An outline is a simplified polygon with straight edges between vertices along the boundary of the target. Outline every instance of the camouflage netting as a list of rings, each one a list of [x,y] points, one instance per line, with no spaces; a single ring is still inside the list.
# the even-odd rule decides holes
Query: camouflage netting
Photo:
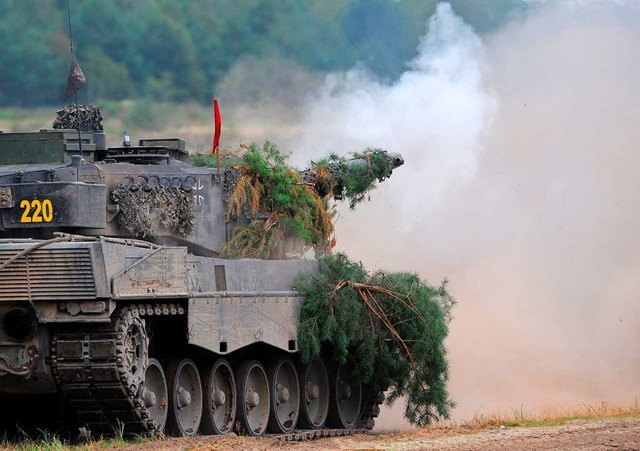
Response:
[[[133,190],[121,183],[113,190],[111,195],[113,202],[119,205],[118,223],[129,233],[140,237],[155,236],[161,228],[171,233],[177,233],[184,236],[192,234],[194,223],[194,202],[193,195],[175,187],[159,187],[148,190],[139,189]]]
[[[308,294],[301,310],[298,333],[299,347],[303,360],[308,361],[321,354],[323,348],[329,347],[336,363],[345,363],[348,359],[354,364],[357,378],[377,390],[391,390],[386,401],[391,404],[400,397],[406,397],[405,417],[413,424],[422,426],[441,418],[448,418],[452,404],[447,391],[448,367],[444,342],[447,335],[451,309],[455,302],[446,289],[446,281],[437,287],[431,286],[416,274],[404,272],[386,272],[367,273],[361,265],[351,261],[343,254],[334,254],[321,259],[321,273],[299,276],[294,289]]]
[[[103,130],[102,121],[103,119],[99,108],[92,105],[78,105],[78,108],[74,105],[68,105],[56,112],[57,116],[53,123],[52,127],[55,129],[74,129],[84,131]]]

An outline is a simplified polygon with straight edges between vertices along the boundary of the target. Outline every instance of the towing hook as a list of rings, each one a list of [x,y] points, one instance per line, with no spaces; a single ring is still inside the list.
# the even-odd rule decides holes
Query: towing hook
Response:
[[[21,376],[28,377],[31,373],[35,364],[35,360],[31,360],[29,364],[24,365],[20,366],[15,364],[8,365],[4,359],[0,358],[0,377],[6,374],[10,374],[16,376]]]

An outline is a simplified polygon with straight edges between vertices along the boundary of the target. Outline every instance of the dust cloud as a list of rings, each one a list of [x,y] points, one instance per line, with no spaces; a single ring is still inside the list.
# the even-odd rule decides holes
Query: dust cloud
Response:
[[[461,421],[479,413],[575,407],[589,402],[633,403],[640,393],[640,169],[640,11],[629,2],[543,2],[487,37],[480,38],[445,4],[440,5],[406,73],[393,85],[380,84],[358,69],[328,77],[321,89],[310,95],[285,134],[269,133],[269,137],[291,152],[298,163],[333,152],[344,153],[372,146],[403,153],[407,164],[370,195],[372,200],[353,212],[343,208],[337,225],[338,247],[370,268],[416,271],[436,285],[445,277],[450,280],[450,290],[458,301],[447,344],[450,358],[450,393],[457,405],[452,415]],[[382,414],[382,427],[398,426],[396,415]]]

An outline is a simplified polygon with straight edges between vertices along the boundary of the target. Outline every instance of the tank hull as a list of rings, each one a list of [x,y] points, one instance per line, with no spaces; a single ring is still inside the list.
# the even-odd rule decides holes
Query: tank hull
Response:
[[[319,270],[317,261],[299,261],[229,260],[188,255],[186,247],[120,244],[116,240],[75,237],[76,242],[57,242],[29,251],[43,242],[38,240],[0,240],[0,264],[21,252],[26,254],[5,267],[0,273],[0,362],[16,373],[29,371],[31,377],[0,370],[1,377],[14,376],[22,382],[0,384],[0,394],[55,392],[55,385],[51,383],[50,347],[51,335],[61,330],[110,322],[115,309],[127,307],[142,317],[185,317],[186,327],[176,327],[170,331],[174,338],[219,355],[228,355],[254,344],[262,343],[285,352],[296,353],[298,318],[303,297],[291,290],[294,277]],[[23,318],[19,315],[12,319],[17,311],[25,311],[23,326],[10,324]],[[15,332],[15,328],[34,329]]]
[[[305,296],[292,290],[293,282],[298,275],[318,272],[317,260],[231,260],[191,255],[184,246],[161,246],[137,240],[62,235],[50,240],[0,240],[0,396],[24,401],[35,395],[53,395],[47,405],[50,409],[63,399],[65,431],[86,430],[95,435],[125,434],[131,435],[164,433],[166,418],[174,418],[174,423],[197,423],[197,427],[172,429],[176,435],[189,435],[207,429],[201,420],[214,417],[206,414],[207,385],[203,382],[190,392],[188,406],[193,405],[196,393],[202,398],[194,413],[185,416],[169,401],[178,382],[166,382],[165,390],[156,388],[151,402],[145,395],[152,376],[147,374],[150,361],[155,361],[166,379],[186,376],[172,374],[172,367],[189,360],[200,380],[210,376],[209,367],[228,361],[231,376],[249,362],[258,362],[264,370],[265,384],[272,378],[284,377],[301,402],[306,402],[305,387],[295,376],[303,364],[298,357],[299,312]],[[295,423],[273,420],[275,408],[264,408],[266,399],[262,399],[265,418],[245,419],[247,426],[238,432],[260,435],[266,432],[269,419],[284,432],[294,431]],[[371,426],[377,403],[373,394],[361,402],[369,407],[364,417],[356,420],[348,429]],[[271,404],[276,405],[284,399],[276,384],[259,395],[274,397]],[[289,373],[281,375],[271,367],[284,358],[288,359]],[[246,387],[227,389],[226,397],[239,399]],[[243,411],[236,400],[225,420]],[[250,373],[252,384],[261,378]]]

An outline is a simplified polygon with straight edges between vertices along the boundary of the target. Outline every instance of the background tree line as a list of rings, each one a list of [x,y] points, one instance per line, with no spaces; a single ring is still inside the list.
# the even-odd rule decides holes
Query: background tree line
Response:
[[[311,73],[320,73],[362,65],[383,80],[392,80],[405,70],[405,63],[414,56],[419,39],[425,32],[425,22],[435,10],[438,0],[114,0],[70,0],[76,56],[88,80],[83,95],[90,101],[149,97],[157,100],[209,102],[216,85],[240,57],[273,58],[294,62]],[[66,0],[0,0],[0,42],[4,43],[0,56],[0,106],[60,104],[70,60]],[[449,0],[455,10],[480,33],[490,31],[512,14],[516,14],[527,6],[522,0]]]

